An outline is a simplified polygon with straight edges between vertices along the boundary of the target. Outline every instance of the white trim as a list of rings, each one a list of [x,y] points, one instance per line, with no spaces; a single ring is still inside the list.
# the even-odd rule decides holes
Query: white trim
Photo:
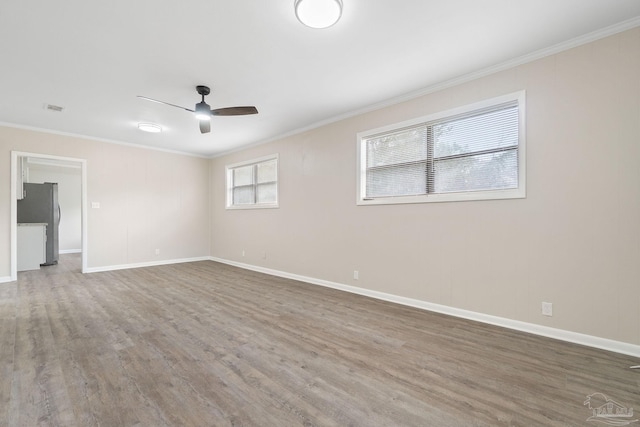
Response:
[[[10,281],[17,281],[17,187],[17,175],[19,171],[18,162],[19,153],[12,151],[11,154],[10,182],[11,187],[10,190],[10,243]]]
[[[270,209],[279,208],[279,153],[274,154],[226,165],[225,166],[225,208],[228,210],[265,209]],[[232,187],[230,187],[233,177],[233,170],[240,167],[249,166],[271,161],[272,160],[276,160],[276,201],[273,203],[259,203],[239,205],[233,205]]]
[[[484,77],[522,65],[578,47],[634,28],[640,25],[640,17],[636,17],[595,31],[521,56],[510,60],[439,83],[427,87],[423,89],[399,96],[380,103],[372,105],[354,115],[358,115],[396,104],[459,85]]]
[[[81,254],[82,252],[81,260],[82,264],[80,272],[85,273],[88,268],[88,249],[89,245],[88,230],[88,211],[87,207],[88,199],[88,193],[87,184],[88,180],[87,161],[83,159],[81,162],[81,232]]]
[[[260,204],[256,204],[238,205],[226,206],[225,209],[230,210],[242,210],[263,209],[278,209],[280,205],[269,203],[270,204],[264,203]]]
[[[470,320],[555,339],[627,355],[636,357],[640,357],[640,345],[637,345],[579,333],[481,313],[428,302],[348,285],[285,272],[214,257],[210,257],[210,260],[249,270],[339,290],[381,300]]]
[[[131,269],[166,265],[210,260],[210,257],[206,256],[198,257],[178,259],[167,260],[148,262],[126,264],[106,266],[100,267],[93,267],[89,268],[82,273],[95,273],[104,272],[127,269]]]
[[[82,249],[67,249],[65,250],[59,250],[59,254],[69,254],[78,253],[82,253]]]
[[[136,148],[168,153],[208,159],[212,156],[203,155],[175,150],[167,149],[139,144],[131,143],[86,135],[60,131],[50,129],[5,122],[0,122],[0,126],[18,129],[38,132],[84,139],[111,144],[119,145]]]
[[[419,90],[414,91],[335,116],[262,140],[251,143],[219,153],[208,155],[202,155],[180,151],[159,148],[140,144],[136,144],[84,135],[4,122],[0,122],[0,126],[22,129],[87,139],[108,143],[189,156],[210,159],[220,157],[302,133],[353,117],[411,100],[419,97],[455,86],[502,71],[522,65],[601,39],[632,29],[640,25],[640,17],[635,17],[630,19],[557,44],[471,73],[428,86]]]
[[[14,281],[16,280],[11,278],[13,277],[9,276],[2,276],[4,277],[0,277],[0,283],[5,283]]]
[[[77,164],[74,160],[73,162],[63,161],[51,159],[37,158],[30,158],[26,157],[26,163],[35,165],[48,166],[60,168],[75,169],[81,169],[81,165]]]
[[[596,41],[640,26],[640,17],[636,17],[557,44],[492,66],[451,79],[414,91],[373,104],[367,106],[363,108],[351,111],[316,122],[272,137],[223,152],[211,155],[211,158],[221,157],[232,153],[241,151],[271,142],[280,140],[350,118],[391,106],[472,81],[495,73],[513,68],[556,54],[563,52],[582,45]]]
[[[11,174],[10,179],[11,183],[10,198],[11,213],[10,214],[10,273],[11,281],[17,281],[17,196],[16,192],[17,188],[18,161],[19,157],[30,157],[55,161],[74,162],[78,163],[81,170],[81,212],[82,258],[82,273],[86,272],[88,261],[88,233],[87,210],[86,204],[87,198],[87,164],[85,159],[74,158],[47,154],[17,151],[11,151]]]

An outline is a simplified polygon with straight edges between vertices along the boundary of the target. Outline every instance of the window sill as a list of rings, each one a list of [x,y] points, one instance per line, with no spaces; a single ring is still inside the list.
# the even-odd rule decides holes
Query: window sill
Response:
[[[385,197],[366,199],[359,197],[356,203],[361,206],[372,205],[406,204],[425,203],[457,202],[466,201],[489,200],[518,199],[526,198],[526,193],[523,187],[522,189],[483,191],[454,193],[450,193],[423,195],[409,196]]]
[[[244,210],[265,209],[275,209],[279,208],[279,204],[261,204],[257,205],[250,205],[230,206],[226,206],[226,210]]]

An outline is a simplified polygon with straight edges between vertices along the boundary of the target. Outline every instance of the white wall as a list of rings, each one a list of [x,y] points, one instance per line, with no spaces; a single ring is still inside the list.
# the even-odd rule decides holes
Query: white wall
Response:
[[[212,257],[348,285],[490,315],[633,344],[640,343],[640,129],[640,28],[425,96],[212,160]],[[356,133],[456,107],[524,89],[527,94],[527,199],[376,206],[356,206]],[[224,210],[224,165],[276,153],[280,154],[280,208],[264,210]],[[541,301],[554,303],[554,317],[541,316]],[[353,280],[353,270],[359,270],[360,280]]]
[[[82,248],[82,243],[81,226],[82,222],[81,197],[81,168],[76,168],[36,164],[28,166],[29,183],[40,183],[49,182],[58,183],[58,200],[61,210],[61,218],[59,228],[59,249],[61,253],[70,252],[80,252]]]
[[[82,159],[86,159],[88,211],[88,251],[84,254],[87,258],[89,270],[139,264],[165,262],[209,256],[209,160],[201,158],[96,141],[82,138],[0,126],[0,254],[0,279],[10,278],[10,203],[11,151],[16,151]],[[100,203],[100,209],[91,209],[91,201]]]

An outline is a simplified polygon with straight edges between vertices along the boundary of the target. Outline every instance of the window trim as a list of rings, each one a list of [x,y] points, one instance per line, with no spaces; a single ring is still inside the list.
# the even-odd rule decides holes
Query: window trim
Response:
[[[524,90],[512,93],[409,120],[357,133],[357,166],[356,205],[375,205],[444,202],[480,200],[492,200],[526,198],[526,134],[525,119],[526,115],[525,106],[526,94]],[[417,126],[440,120],[470,113],[515,101],[518,105],[518,188],[514,189],[486,190],[449,193],[435,193],[401,196],[389,196],[374,198],[366,198],[366,191],[366,139],[374,136]],[[432,155],[427,161],[433,161]]]
[[[267,209],[279,208],[279,154],[278,153],[232,164],[225,165],[225,184],[226,202],[225,206],[227,210]],[[234,169],[247,166],[260,164],[271,160],[276,160],[276,179],[275,183],[276,187],[276,201],[272,203],[257,203],[251,204],[233,205],[233,173]],[[256,186],[259,184],[255,183],[251,186]]]

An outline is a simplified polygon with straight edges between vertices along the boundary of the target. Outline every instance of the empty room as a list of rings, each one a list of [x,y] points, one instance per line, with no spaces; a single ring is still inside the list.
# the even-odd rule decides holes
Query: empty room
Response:
[[[541,426],[640,425],[640,0],[245,0],[65,2],[2,0],[0,10],[0,426]]]

